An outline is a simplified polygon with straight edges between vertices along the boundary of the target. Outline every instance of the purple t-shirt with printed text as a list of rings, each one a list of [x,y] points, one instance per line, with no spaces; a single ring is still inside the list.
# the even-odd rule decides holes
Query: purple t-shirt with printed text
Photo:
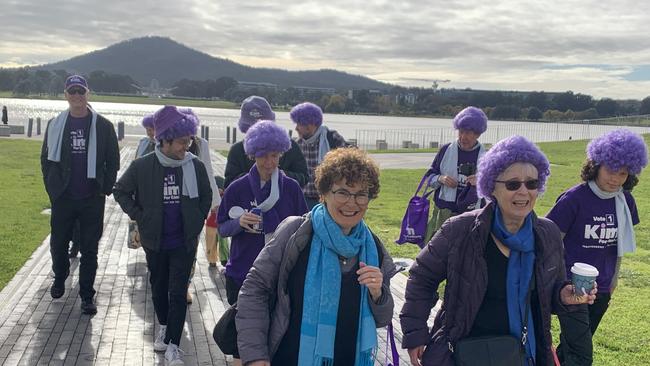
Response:
[[[471,151],[465,151],[459,148],[458,149],[458,160],[457,164],[458,182],[456,195],[459,196],[462,190],[466,187],[467,175],[461,174],[467,169],[473,169],[475,175],[477,164],[480,149],[476,149]],[[440,199],[439,194],[440,196],[441,189],[437,189],[434,195],[435,204],[438,208],[451,210],[453,212],[457,212],[459,211],[455,202],[450,202]],[[451,144],[443,145],[432,163],[431,170],[435,175],[441,174],[440,166],[445,153],[446,153]],[[465,207],[460,211],[466,211]]]
[[[87,141],[88,131],[91,121],[92,116],[90,115],[80,118],[69,116],[67,121],[70,133],[69,139],[71,150],[71,163],[70,180],[65,192],[65,196],[71,199],[78,200],[88,198],[94,193],[95,187],[93,181],[87,178],[88,172],[87,166],[88,160]]]
[[[181,189],[182,185],[180,181],[181,176],[179,170],[182,168],[172,168],[166,167],[164,172],[163,195],[163,221],[161,241],[161,249],[166,250],[176,249],[184,244],[184,236],[182,215],[181,206]]]
[[[546,216],[557,224],[561,232],[566,234],[564,238],[565,257],[567,276],[571,277],[570,267],[576,262],[586,263],[595,266],[599,272],[597,280],[599,292],[609,293],[615,270],[618,252],[617,250],[618,236],[617,218],[614,198],[606,199],[601,199],[594,194],[586,183],[582,183],[571,188],[561,195],[555,205]],[[629,192],[625,192],[625,197],[632,217],[633,225],[639,224],[639,218],[635,200]]]

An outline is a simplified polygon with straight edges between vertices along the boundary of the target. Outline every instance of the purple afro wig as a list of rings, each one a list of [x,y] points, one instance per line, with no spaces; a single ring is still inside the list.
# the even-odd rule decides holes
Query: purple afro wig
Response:
[[[291,142],[286,130],[272,121],[259,121],[252,126],[248,131],[244,139],[244,148],[246,155],[251,156],[260,157],[271,152],[279,152],[283,153],[289,150],[291,146]]]
[[[144,116],[141,123],[143,127],[148,128],[154,128],[154,116],[153,114],[149,114],[149,115]]]
[[[465,130],[470,130],[480,135],[486,131],[487,127],[487,123],[488,119],[486,115],[481,109],[471,106],[466,108],[461,111],[454,117],[453,121],[453,125],[456,130],[464,129]]]
[[[613,170],[617,171],[623,167],[627,167],[630,174],[634,175],[638,175],[648,162],[648,154],[646,145],[642,137],[629,130],[623,129],[616,129],[592,140],[587,147],[587,158],[599,165],[604,165]]]
[[[276,117],[269,103],[265,98],[257,96],[251,96],[242,101],[241,107],[240,118],[238,122],[238,127],[242,133],[247,133],[248,129],[257,122],[261,120],[269,120],[274,121]]]
[[[186,118],[187,118],[195,123],[197,127],[200,125],[200,121],[198,117],[191,108],[190,108],[180,107],[182,108],[177,108],[179,112],[180,112],[186,116]]]
[[[154,113],[154,118],[155,138],[158,140],[172,140],[176,138],[187,136],[192,136],[196,135],[197,129],[197,120],[183,113],[175,106],[165,106]]]
[[[290,112],[290,117],[293,122],[297,124],[304,125],[312,124],[320,127],[322,123],[323,119],[323,114],[321,108],[317,105],[309,102],[305,102],[297,105],[292,108]]]
[[[512,136],[498,142],[479,160],[477,189],[480,196],[494,200],[493,194],[497,177],[514,163],[528,163],[534,166],[538,172],[539,185],[538,192],[543,192],[545,188],[545,184],[548,177],[550,175],[549,162],[543,152],[534,144],[523,136]]]

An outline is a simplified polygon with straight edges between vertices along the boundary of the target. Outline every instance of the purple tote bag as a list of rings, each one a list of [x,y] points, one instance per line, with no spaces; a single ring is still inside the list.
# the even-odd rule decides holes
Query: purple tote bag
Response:
[[[430,207],[429,196],[435,191],[429,188],[427,183],[430,176],[428,172],[423,177],[414,195],[410,200],[403,218],[399,237],[396,241],[397,244],[411,243],[416,244],[421,248],[426,244],[424,242],[426,233]],[[424,185],[424,187],[421,197],[419,194]]]

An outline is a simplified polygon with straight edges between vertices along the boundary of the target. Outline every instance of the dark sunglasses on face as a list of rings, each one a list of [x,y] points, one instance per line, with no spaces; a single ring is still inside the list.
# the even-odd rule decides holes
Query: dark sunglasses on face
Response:
[[[85,95],[86,93],[86,89],[82,88],[71,88],[67,90],[67,93],[71,95]]]
[[[497,180],[496,182],[499,183],[503,183],[508,191],[518,191],[523,183],[528,190],[535,190],[539,188],[539,180],[537,179],[532,179],[534,180],[521,181],[515,180],[501,181]]]

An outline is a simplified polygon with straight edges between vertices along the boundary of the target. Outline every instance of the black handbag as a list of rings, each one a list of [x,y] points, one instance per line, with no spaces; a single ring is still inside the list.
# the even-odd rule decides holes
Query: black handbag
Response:
[[[225,355],[231,355],[236,358],[239,358],[237,343],[237,333],[235,319],[237,312],[237,304],[235,303],[225,311],[213,329],[213,338],[220,349]]]
[[[455,347],[449,344],[450,349],[454,354],[455,366],[511,366],[534,365],[534,361],[528,358],[525,349],[527,341],[528,328],[527,326],[530,303],[530,295],[534,285],[535,274],[532,275],[526,298],[526,305],[520,340],[511,335],[471,337],[461,339],[457,342]]]

